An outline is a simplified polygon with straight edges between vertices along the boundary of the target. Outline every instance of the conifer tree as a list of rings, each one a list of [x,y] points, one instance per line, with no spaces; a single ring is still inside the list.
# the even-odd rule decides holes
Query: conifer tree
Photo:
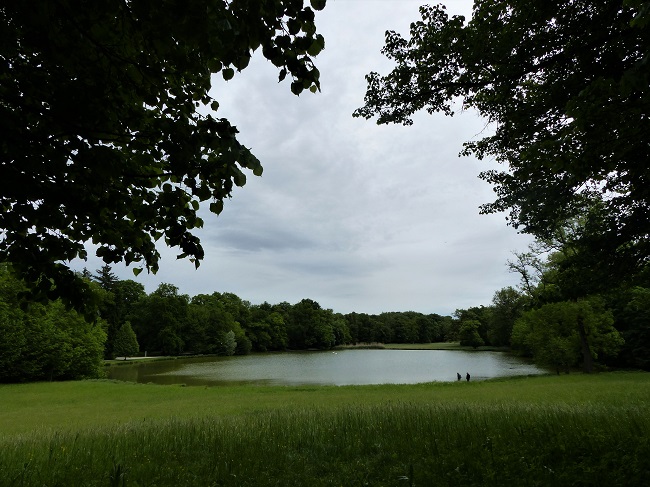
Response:
[[[139,351],[139,346],[136,335],[131,326],[130,322],[126,321],[119,329],[116,334],[113,343],[113,353],[115,357],[122,357],[122,355],[126,361],[127,356],[131,356]]]

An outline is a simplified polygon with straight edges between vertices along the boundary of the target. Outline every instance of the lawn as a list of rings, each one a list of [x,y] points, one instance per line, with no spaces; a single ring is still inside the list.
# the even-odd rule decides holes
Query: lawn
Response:
[[[0,385],[0,485],[431,485],[650,485],[650,472],[647,460],[650,456],[650,373],[604,373],[600,374],[513,378],[500,380],[409,385],[325,387],[190,387],[143,385],[102,381]]]

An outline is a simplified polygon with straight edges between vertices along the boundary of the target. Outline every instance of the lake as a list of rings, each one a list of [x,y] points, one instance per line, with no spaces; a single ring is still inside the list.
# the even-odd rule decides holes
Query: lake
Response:
[[[482,380],[499,377],[543,374],[548,372],[525,361],[502,352],[483,352],[432,350],[369,350],[365,349],[310,352],[287,352],[228,357],[202,357],[137,363],[127,366],[114,366],[107,369],[109,379],[143,383],[201,385],[224,385],[247,384],[270,385],[361,385],[395,383],[402,384],[455,381],[457,372],[464,376],[469,371],[472,380]]]

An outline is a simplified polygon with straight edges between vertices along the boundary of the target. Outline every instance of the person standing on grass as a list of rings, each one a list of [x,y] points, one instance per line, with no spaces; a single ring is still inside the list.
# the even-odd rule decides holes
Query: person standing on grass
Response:
[[[470,380],[470,375],[467,371],[466,375],[466,379],[468,383]]]
[[[457,373],[457,380],[460,381],[461,381],[462,377],[460,373]]]

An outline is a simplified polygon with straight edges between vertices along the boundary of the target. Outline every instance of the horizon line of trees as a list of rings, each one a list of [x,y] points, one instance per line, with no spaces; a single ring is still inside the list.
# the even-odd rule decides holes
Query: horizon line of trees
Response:
[[[112,345],[117,331],[126,321],[132,326],[142,351],[172,355],[196,353],[225,355],[284,350],[329,349],[337,345],[381,342],[426,343],[457,339],[457,329],[453,317],[415,312],[388,312],[377,315],[358,313],[341,314],[324,308],[316,301],[306,298],[295,304],[289,302],[253,304],[232,293],[199,294],[194,296],[179,293],[177,286],[162,282],[155,291],[147,295],[143,285],[132,280],[119,280],[106,264],[93,275],[85,270],[83,276],[99,285],[101,295],[99,314],[106,321],[108,337],[105,356],[111,359],[115,354]]]
[[[295,304],[285,303],[254,305],[232,293],[201,294],[190,297],[171,284],[161,283],[153,293],[147,294],[142,284],[130,279],[119,280],[107,264],[93,274],[85,268],[82,275],[91,289],[91,312],[83,313],[66,306],[61,300],[36,300],[7,263],[0,265],[0,333],[5,339],[0,346],[0,382],[79,379],[102,377],[103,360],[141,353],[171,355],[197,354],[242,355],[254,352],[297,350],[327,350],[339,345],[382,342],[427,343],[457,339],[457,322],[452,317],[414,312],[390,312],[373,315],[362,313],[341,314],[321,307],[316,301],[306,298]]]

